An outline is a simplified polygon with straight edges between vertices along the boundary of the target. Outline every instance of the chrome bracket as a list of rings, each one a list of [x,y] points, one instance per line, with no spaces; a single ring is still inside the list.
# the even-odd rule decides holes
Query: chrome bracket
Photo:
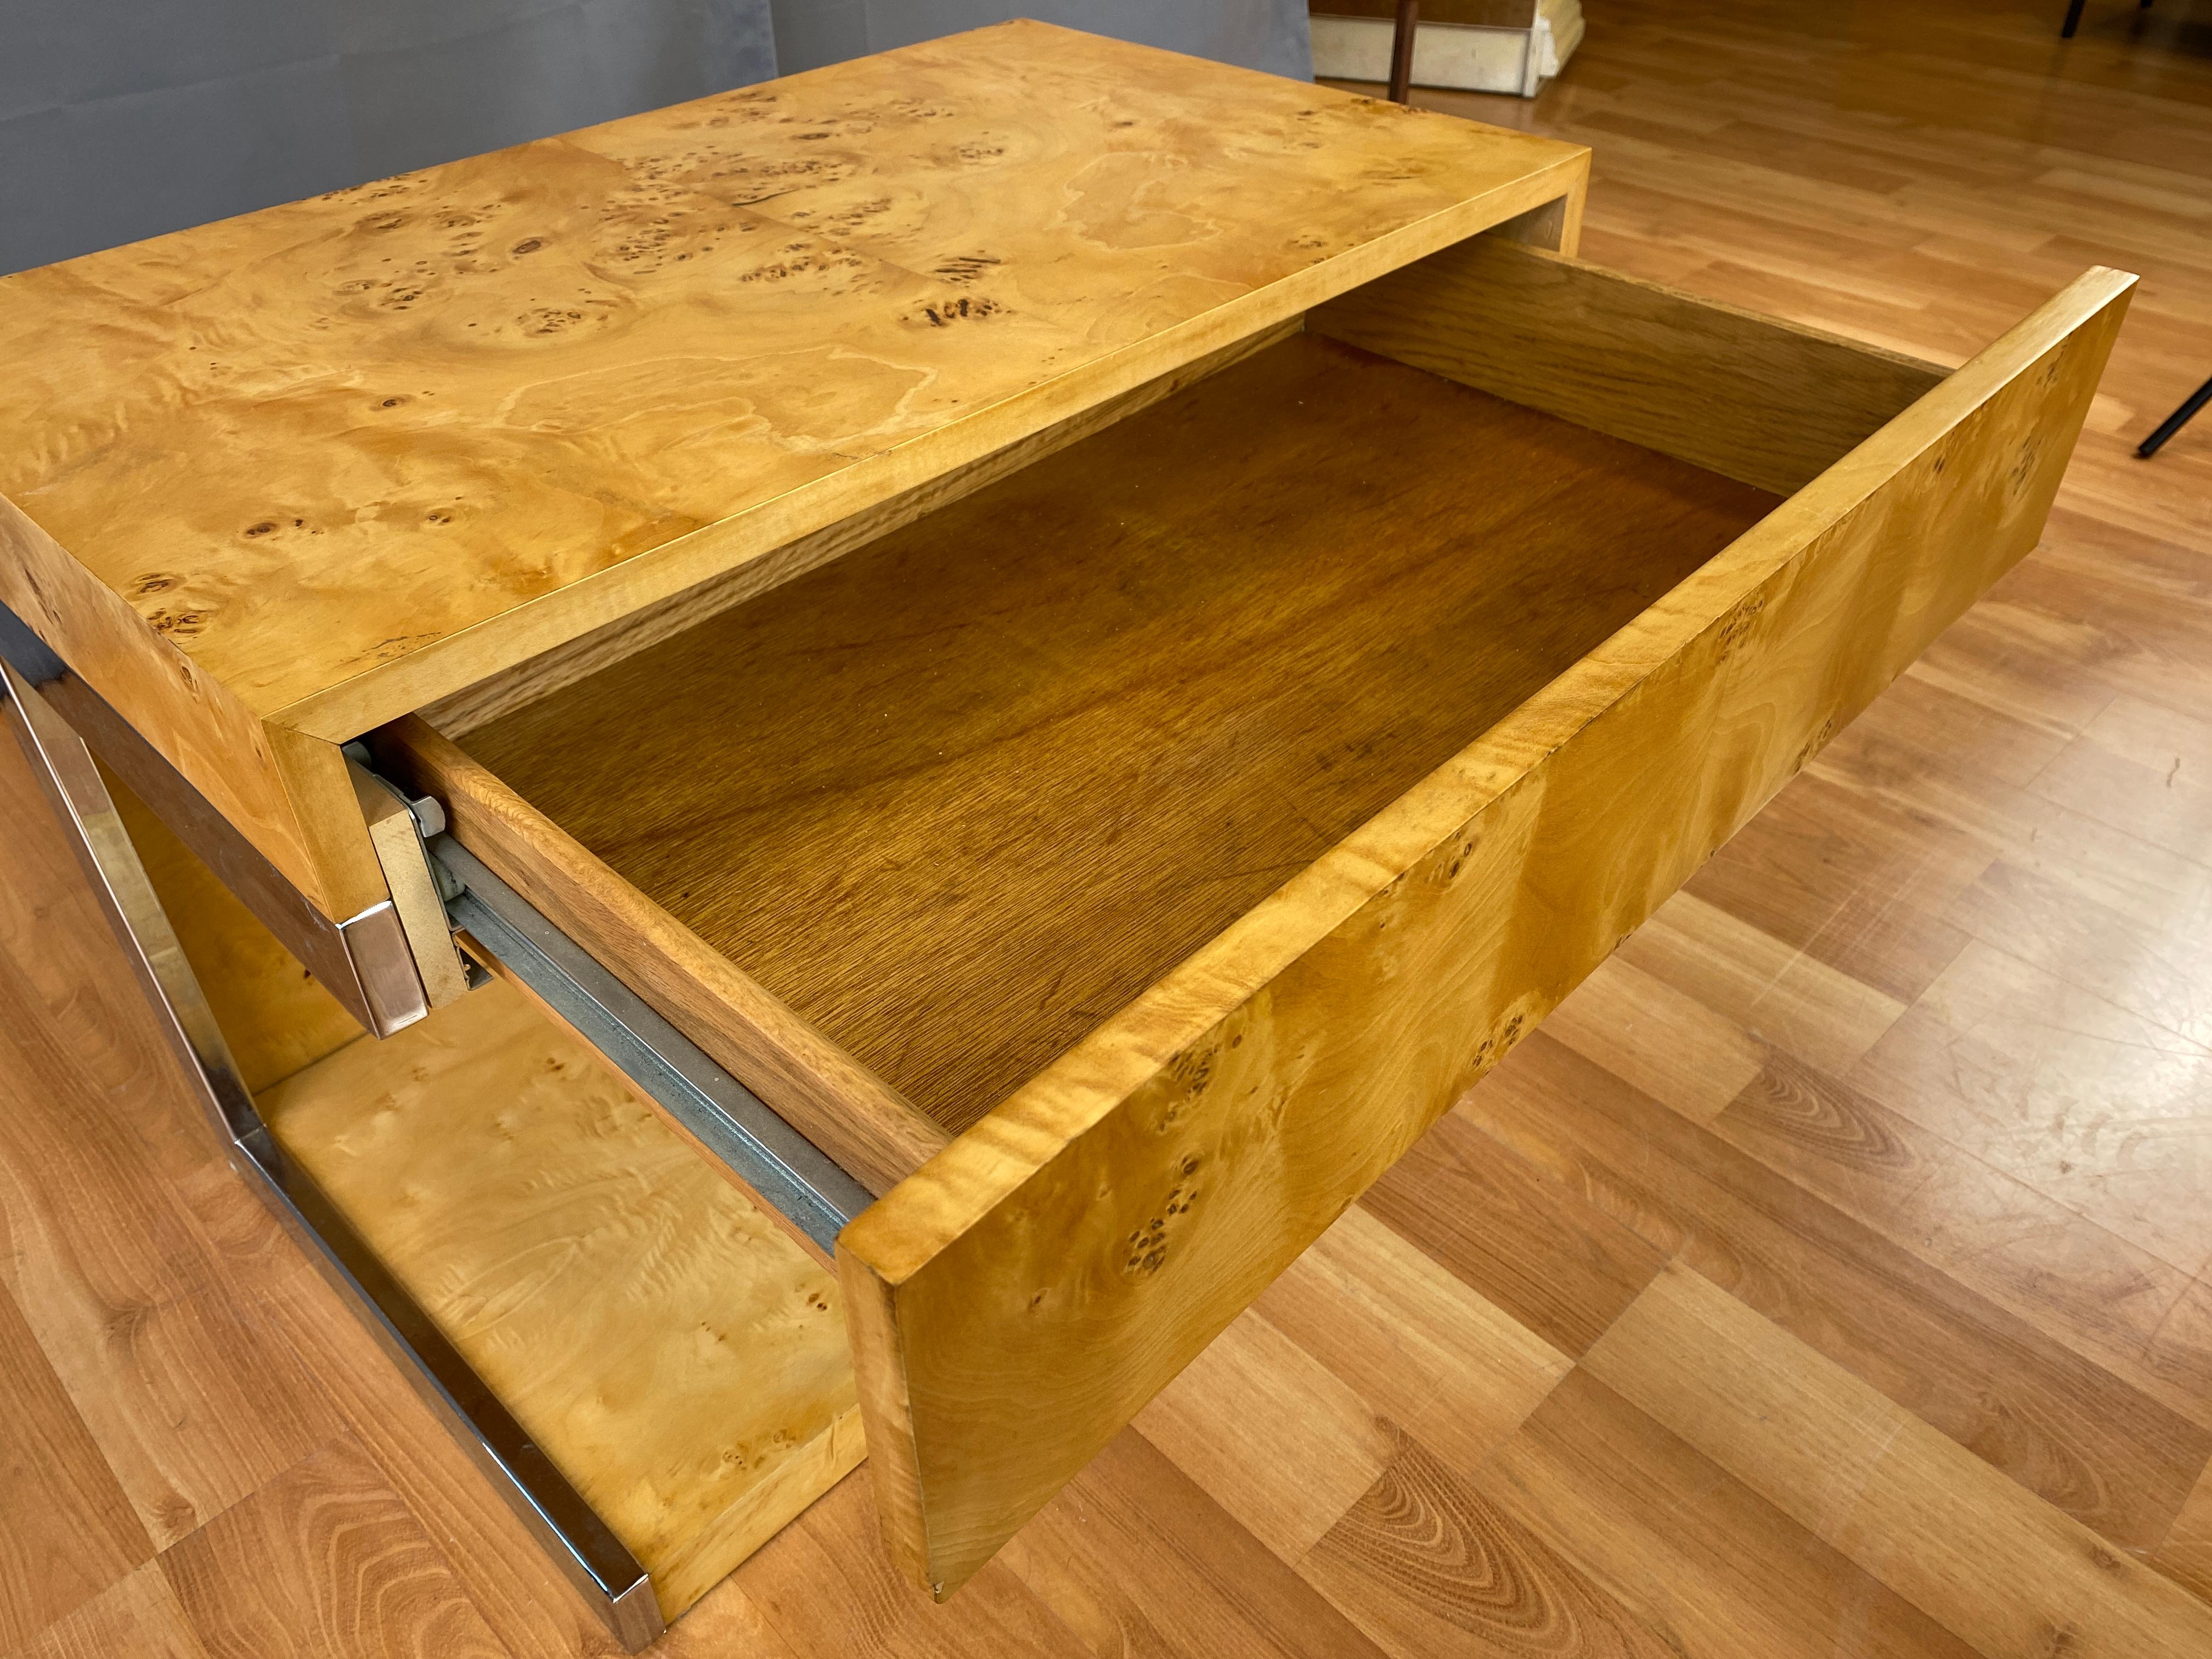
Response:
[[[665,1625],[651,1582],[635,1558],[550,1460],[307,1172],[284,1153],[263,1121],[85,743],[15,665],[12,649],[0,658],[0,686],[10,724],[54,808],[148,998],[229,1157],[330,1282],[338,1290],[574,1586],[629,1652],[638,1652],[661,1633]]]
[[[384,1037],[425,1017],[428,1000],[399,916],[388,898],[341,922],[326,917],[182,775],[19,617],[0,604],[0,658],[81,739],[94,748],[101,762],[188,846],[366,1030]]]

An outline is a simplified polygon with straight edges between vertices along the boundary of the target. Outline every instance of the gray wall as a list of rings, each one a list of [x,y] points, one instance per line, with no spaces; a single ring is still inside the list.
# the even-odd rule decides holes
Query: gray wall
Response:
[[[1305,0],[772,0],[780,65],[786,74],[1018,16],[1030,17],[1305,80],[1312,74]]]
[[[0,0],[0,271],[11,270],[768,78],[776,72],[767,0]]]

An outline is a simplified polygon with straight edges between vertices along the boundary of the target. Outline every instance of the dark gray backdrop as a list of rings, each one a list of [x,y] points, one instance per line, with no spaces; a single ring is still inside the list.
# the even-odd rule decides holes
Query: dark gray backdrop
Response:
[[[771,0],[780,64],[786,74],[1017,16],[1027,16],[1303,79],[1312,76],[1305,0]]]
[[[1304,0],[0,0],[0,272],[26,268],[131,240],[737,86],[789,72],[1022,14],[1304,78],[1310,75]]]

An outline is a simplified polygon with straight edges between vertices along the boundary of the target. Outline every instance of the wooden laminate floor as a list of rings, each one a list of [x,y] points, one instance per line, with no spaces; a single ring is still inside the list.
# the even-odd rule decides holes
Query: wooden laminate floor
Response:
[[[2081,40],[2062,47],[2052,4],[1587,3],[1588,42],[1540,100],[1449,101],[1597,147],[1586,253],[1633,271],[1950,361],[1961,357],[2091,261],[2146,276],[2045,545],[1819,760],[945,1609],[896,1586],[877,1546],[865,1477],[848,1480],[706,1599],[665,1640],[669,1655],[1085,1655],[2185,1656],[2212,1650],[2212,416],[2143,465],[2128,445],[2212,368],[2212,21],[2202,0],[2093,0]],[[605,1638],[301,1257],[205,1147],[118,957],[9,748],[0,770],[0,1655],[541,1655],[606,1652]]]

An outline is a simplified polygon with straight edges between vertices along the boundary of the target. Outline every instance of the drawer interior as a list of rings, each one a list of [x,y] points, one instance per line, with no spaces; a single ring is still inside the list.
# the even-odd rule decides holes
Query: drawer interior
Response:
[[[1777,496],[1693,465],[1312,333],[1297,334],[824,567],[460,735],[461,746],[586,848],[953,1132],[965,1127],[1121,1006],[1620,627],[1774,507]]]

